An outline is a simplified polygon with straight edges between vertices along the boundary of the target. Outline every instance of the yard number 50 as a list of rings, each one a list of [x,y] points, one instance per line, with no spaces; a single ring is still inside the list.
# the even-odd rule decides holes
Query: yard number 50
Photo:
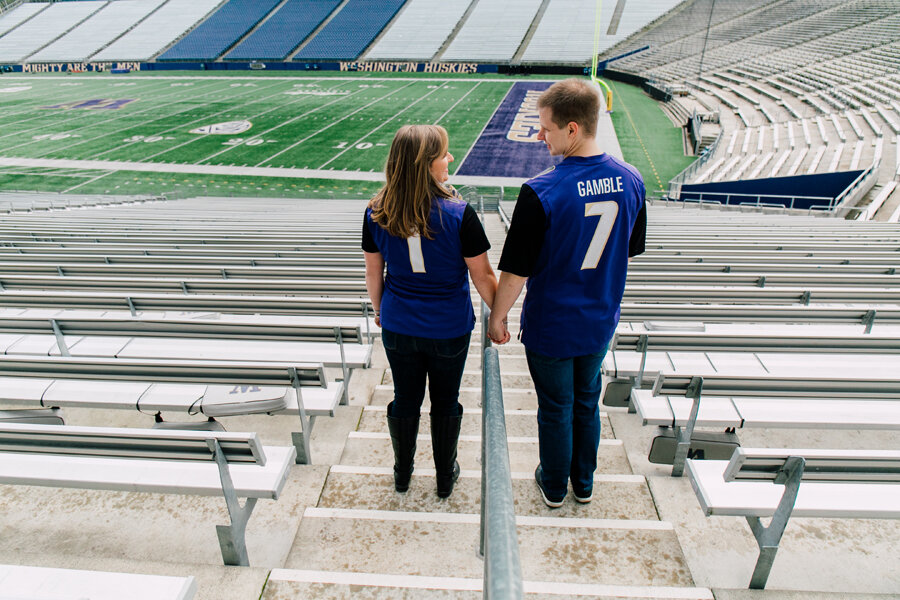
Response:
[[[618,204],[613,201],[587,203],[585,207],[585,217],[600,216],[600,218],[582,264],[581,270],[596,268],[602,255],[618,213]]]

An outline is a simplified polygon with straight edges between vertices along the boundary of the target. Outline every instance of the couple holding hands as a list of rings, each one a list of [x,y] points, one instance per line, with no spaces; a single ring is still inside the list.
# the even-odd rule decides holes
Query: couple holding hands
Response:
[[[571,78],[551,85],[538,100],[540,123],[538,138],[561,163],[522,185],[498,267],[499,281],[488,260],[489,241],[475,211],[447,184],[450,161],[447,132],[438,125],[407,125],[395,134],[386,165],[386,184],[368,204],[362,233],[367,285],[394,380],[394,397],[386,412],[394,453],[395,491],[406,492],[412,475],[421,408],[427,383],[430,399],[430,424],[438,497],[448,498],[458,477],[457,444],[464,410],[457,398],[475,319],[468,277],[491,310],[488,333],[496,345],[510,341],[507,314],[527,284],[519,332],[538,399],[539,462],[534,477],[544,503],[552,509],[563,505],[570,480],[575,501],[590,502],[600,434],[601,363],[618,321],[629,257],[643,252],[646,227],[645,188],[637,169],[601,151],[595,136],[602,102],[594,85]]]

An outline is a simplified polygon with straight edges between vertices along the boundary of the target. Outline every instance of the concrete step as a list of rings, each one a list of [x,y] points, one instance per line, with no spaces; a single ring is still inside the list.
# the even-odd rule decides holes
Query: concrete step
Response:
[[[451,496],[443,501],[436,496],[434,470],[429,463],[416,468],[407,493],[398,493],[394,491],[392,467],[364,467],[336,465],[331,468],[317,507],[414,512],[448,512],[478,514],[480,510],[481,486],[481,471],[463,470]],[[570,496],[560,509],[549,509],[542,501],[532,472],[513,472],[512,481],[516,515],[571,517],[598,519],[622,519],[659,520],[654,502],[644,477],[635,475],[595,475],[594,500],[586,505],[578,503]]]
[[[393,451],[388,433],[372,432],[350,432],[339,464],[345,465],[387,467],[393,465]],[[532,472],[539,462],[538,441],[536,437],[509,438],[510,471]],[[600,440],[597,473],[618,474],[632,474],[621,440]],[[481,436],[460,436],[458,447],[458,461],[462,470],[480,470],[481,452]],[[419,430],[415,463],[423,467],[433,465],[430,435]]]
[[[538,411],[534,410],[522,409],[524,410],[505,410],[505,416],[507,435],[513,437],[534,437],[538,436],[536,416]],[[378,432],[387,432],[386,415],[386,406],[365,406],[357,431]],[[472,408],[466,407],[461,430],[461,435],[480,435],[482,430],[482,410],[478,408]],[[613,439],[614,435],[606,413],[601,412],[601,436],[605,439]],[[427,406],[423,406],[423,412],[420,423],[420,432],[427,433],[430,429],[430,419],[427,413]]]
[[[477,578],[482,575],[483,563],[476,555],[479,541],[479,514],[402,512],[309,508],[304,513],[294,546],[284,566],[288,568],[421,576]],[[527,580],[633,586],[693,586],[692,579],[671,523],[657,521],[621,520],[520,516],[516,519],[523,577]]]
[[[281,600],[287,598],[327,598],[341,600],[360,598],[375,600],[433,600],[451,598],[459,600],[480,600],[483,596],[482,577],[432,577],[351,572],[319,571],[292,569],[273,569],[260,600]],[[581,598],[587,600],[609,600],[625,598],[632,600],[713,600],[714,596],[708,588],[627,586],[537,581],[523,581],[523,589],[528,600],[556,600],[560,598]]]
[[[504,409],[509,410],[517,410],[524,409],[537,410],[537,398],[533,388],[530,386],[525,388],[503,388]],[[480,408],[482,391],[480,383],[475,386],[461,387],[459,401],[465,408]],[[370,406],[385,406],[393,400],[393,385],[377,385],[371,399]],[[430,397],[426,389],[424,406],[428,406],[430,402]]]

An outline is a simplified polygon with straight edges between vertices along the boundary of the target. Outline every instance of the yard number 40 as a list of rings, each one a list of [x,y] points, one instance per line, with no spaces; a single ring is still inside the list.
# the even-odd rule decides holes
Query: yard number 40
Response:
[[[585,217],[601,216],[581,266],[582,270],[596,268],[602,255],[618,213],[618,205],[615,201],[591,202],[585,205]]]

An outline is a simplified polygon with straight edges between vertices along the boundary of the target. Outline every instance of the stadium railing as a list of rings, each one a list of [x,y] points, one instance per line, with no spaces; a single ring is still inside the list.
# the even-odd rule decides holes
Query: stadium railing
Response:
[[[523,585],[515,518],[515,507],[513,494],[500,369],[499,354],[491,345],[487,327],[490,311],[483,301],[481,305],[482,368],[482,452],[480,554],[483,558],[483,596],[496,600],[517,600],[523,597]]]

